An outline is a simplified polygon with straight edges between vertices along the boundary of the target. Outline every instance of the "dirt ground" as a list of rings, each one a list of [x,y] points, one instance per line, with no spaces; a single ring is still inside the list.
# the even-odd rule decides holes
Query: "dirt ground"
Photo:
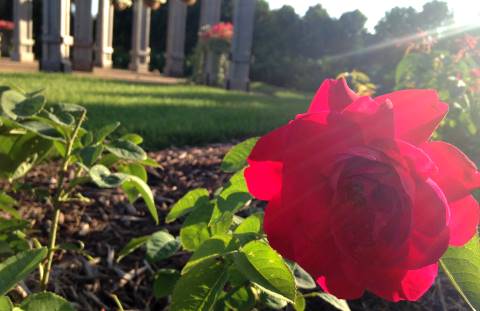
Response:
[[[166,228],[173,234],[178,234],[179,223],[154,225],[141,201],[131,206],[119,190],[101,190],[87,186],[82,189],[83,194],[92,199],[92,203],[88,205],[73,204],[65,207],[62,214],[59,238],[59,243],[81,241],[85,242],[85,250],[95,259],[88,261],[82,254],[67,252],[60,253],[57,257],[52,275],[51,290],[63,296],[75,304],[78,310],[117,310],[111,294],[117,295],[126,310],[163,310],[168,303],[167,299],[157,300],[152,296],[152,285],[153,273],[158,267],[153,267],[144,260],[144,252],[140,250],[133,253],[118,264],[116,261],[117,254],[131,238],[142,236]],[[221,159],[232,145],[212,145],[204,147],[174,148],[149,154],[161,164],[163,168],[149,169],[149,183],[153,190],[161,219],[163,219],[171,205],[189,190],[198,187],[205,187],[211,191],[223,184],[230,177],[219,169]],[[468,310],[444,276],[441,276],[434,287],[417,303],[388,303],[368,293],[361,299],[349,303],[352,310]],[[35,197],[55,185],[53,165],[44,165],[29,174],[27,191],[19,197],[22,213],[33,222],[34,235],[42,237],[41,241],[45,244],[52,210],[47,203],[36,203]],[[188,259],[189,254],[180,253],[161,266],[180,268]],[[335,310],[318,300],[309,300],[307,310]],[[24,286],[27,290],[35,290],[37,285],[34,275]]]

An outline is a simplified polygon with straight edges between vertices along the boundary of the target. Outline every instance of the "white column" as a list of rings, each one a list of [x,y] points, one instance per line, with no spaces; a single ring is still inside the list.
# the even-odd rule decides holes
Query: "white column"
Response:
[[[42,45],[42,56],[40,64],[40,69],[43,71],[56,71],[71,72],[71,63],[69,59],[70,53],[70,47],[73,43],[73,38],[70,34],[70,0],[43,0]]]
[[[221,13],[221,8],[222,0],[202,0],[201,4],[200,23],[200,27],[207,25],[214,25],[220,21]],[[210,85],[214,84],[217,80],[218,67],[216,59],[220,56],[219,55],[215,55],[212,51],[208,51],[204,56],[203,71],[203,75],[202,80],[205,84]]]
[[[147,72],[150,61],[150,49],[149,45],[150,29],[150,23],[151,9],[147,6],[146,6],[142,0],[138,0],[134,2],[133,11],[133,19],[132,42],[132,48],[130,52],[130,60],[129,69],[138,72]]]
[[[234,35],[232,44],[230,65],[229,70],[229,78],[226,85],[228,89],[248,90],[249,86],[249,76],[251,57],[251,52],[253,37],[253,33],[255,13],[256,0],[235,0],[234,11],[234,16],[233,20],[234,24]]]
[[[166,65],[164,71],[165,74],[169,76],[183,76],[184,72],[184,63],[185,55],[184,57],[186,23],[187,11],[187,4],[179,0],[168,0],[168,19],[166,61]]]
[[[93,28],[92,5],[92,0],[77,0],[75,3],[74,35],[73,60],[73,69],[81,71],[93,71]]]
[[[22,62],[29,62],[34,61],[33,47],[34,43],[33,36],[33,29],[32,12],[33,0],[14,0],[13,9],[13,15],[15,26],[13,33],[13,51],[11,57],[12,60]]]
[[[114,11],[114,7],[111,0],[99,0],[99,6],[96,29],[96,40],[95,61],[95,65],[99,67],[108,68],[112,67],[113,41],[113,29]]]
[[[212,25],[217,23],[220,21],[222,0],[202,0],[201,2],[200,23],[200,27],[206,25]]]

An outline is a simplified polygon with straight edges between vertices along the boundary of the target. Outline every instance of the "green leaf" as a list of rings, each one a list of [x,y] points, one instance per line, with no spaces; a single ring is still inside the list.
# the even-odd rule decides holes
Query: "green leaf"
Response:
[[[256,213],[243,220],[241,224],[234,230],[234,235],[239,241],[241,245],[243,245],[253,240],[257,239],[261,236],[263,232],[262,227],[263,229],[263,213]]]
[[[221,165],[221,168],[223,171],[232,173],[237,171],[243,168],[248,164],[246,160],[259,138],[255,137],[256,138],[250,138],[235,146],[226,154]]]
[[[180,247],[180,242],[173,236],[167,232],[163,231],[160,231],[153,234],[146,244],[147,252],[146,250],[147,257],[150,262],[155,263],[159,261],[170,257],[178,251]]]
[[[301,267],[296,263],[292,262],[286,261],[287,265],[289,266],[292,271],[294,275],[297,288],[306,289],[313,289],[317,287],[315,280],[311,277],[309,273],[307,272]]]
[[[282,297],[277,295],[273,295],[269,292],[261,290],[260,293],[260,301],[267,307],[271,309],[278,310],[280,310],[286,307],[289,301]]]
[[[20,220],[21,216],[19,212],[15,209],[16,202],[13,198],[6,194],[0,191],[0,210],[2,210],[10,215],[14,218]]]
[[[130,134],[126,134],[121,137],[121,140],[126,140],[131,142],[137,145],[138,145],[142,144],[143,140],[142,136],[132,133],[128,133]]]
[[[55,123],[56,124],[65,127],[72,127],[75,123],[75,117],[69,112],[64,109],[65,106],[61,104],[56,104],[50,106],[46,108],[46,113],[49,119]]]
[[[237,267],[249,280],[257,285],[271,294],[275,294],[280,296],[292,303],[295,301],[296,293],[295,280],[293,274],[279,254],[264,242],[258,241],[251,241],[240,249],[240,253],[235,258],[235,263]]]
[[[115,122],[104,126],[98,130],[94,131],[95,132],[95,136],[94,143],[98,143],[102,142],[120,126],[120,124],[119,122]]]
[[[478,236],[475,236],[471,241],[462,247],[450,247],[440,260],[440,264],[443,269],[455,288],[470,307],[474,310],[480,310],[480,240]]]
[[[46,123],[38,121],[26,121],[28,122],[18,123],[19,126],[32,132],[46,139],[51,140],[60,141],[64,141],[64,139],[63,135],[50,125]]]
[[[293,305],[295,310],[298,311],[304,311],[306,307],[306,302],[304,296],[299,292],[297,292],[296,299],[294,305]]]
[[[213,235],[227,233],[229,230],[232,224],[233,220],[233,213],[229,211],[225,211],[220,215],[221,216],[216,218],[214,222],[210,221],[209,227],[210,227],[211,232]]]
[[[152,235],[147,235],[149,236],[145,236],[131,239],[118,254],[117,262],[119,262],[129,254],[131,253],[142,246],[147,243],[151,236]]]
[[[211,237],[204,242],[193,254],[190,259],[184,267],[181,274],[187,273],[191,268],[200,263],[206,260],[223,256],[227,252],[232,250],[232,245],[231,243],[232,239],[232,235],[222,234]]]
[[[179,200],[172,208],[168,214],[166,218],[166,223],[170,223],[174,221],[178,218],[186,214],[195,208],[208,204],[209,198],[209,194],[207,189],[204,188],[194,189],[194,190],[190,191]]]
[[[234,213],[247,204],[252,198],[248,191],[244,177],[244,173],[243,170],[240,170],[231,177],[229,181],[219,195],[217,199],[218,208],[221,213],[228,211]]]
[[[140,147],[129,141],[125,140],[116,140],[104,146],[107,150],[116,156],[122,159],[137,161],[147,160],[147,155],[145,151]]]
[[[28,250],[11,257],[0,263],[0,295],[4,295],[20,281],[27,277],[31,272],[37,268],[38,264],[46,258],[47,254],[47,248],[37,248],[39,249]]]
[[[109,169],[102,165],[95,165],[90,169],[89,173],[92,180],[95,184],[101,188],[116,188],[122,185],[126,178],[124,174],[115,173],[111,173]]]
[[[324,292],[317,292],[315,293],[311,293],[307,295],[310,297],[317,297],[321,299],[330,304],[330,305],[338,310],[343,311],[350,311],[350,309],[347,302],[332,295]]]
[[[88,167],[90,167],[95,164],[97,160],[101,155],[103,151],[103,146],[101,145],[92,145],[83,148],[79,150],[78,154],[83,164],[84,164]]]
[[[208,201],[204,204],[200,205],[195,208],[192,213],[189,214],[184,223],[180,231],[180,237],[182,245],[185,249],[190,251],[194,251],[206,240],[210,237],[210,233],[208,225],[212,215],[213,209],[213,205]]]
[[[160,299],[171,295],[177,282],[180,278],[180,272],[174,269],[160,269],[155,275],[154,283],[153,288],[154,296],[158,299]]]
[[[127,174],[133,175],[138,177],[146,183],[148,178],[147,172],[144,166],[140,164],[136,163],[130,163],[125,165],[121,165],[117,167],[118,171]],[[127,181],[121,186],[128,199],[132,205],[140,196],[140,194],[132,183]]]
[[[153,194],[149,186],[139,177],[122,173],[116,173],[122,178],[138,191],[145,203],[150,214],[157,224],[159,223],[159,218],[155,203]]]
[[[23,311],[75,311],[72,305],[66,300],[60,296],[50,292],[41,292],[29,296],[20,306]]]
[[[226,306],[228,306],[229,310],[244,311],[248,311],[252,310],[255,306],[256,301],[254,295],[252,291],[249,287],[242,287],[237,289],[237,290],[233,292],[229,292],[224,299]]]
[[[207,260],[193,267],[190,271],[182,276],[177,282],[173,292],[171,310],[174,311],[208,311],[212,309],[216,301],[216,299],[223,289],[228,279],[227,267],[223,261],[217,261],[218,260]]]
[[[5,311],[12,311],[14,306],[9,298],[10,297],[4,296],[0,296],[0,310]]]
[[[2,111],[10,118],[14,120],[18,118],[25,118],[33,116],[42,110],[45,104],[45,98],[41,96],[30,97],[28,98],[18,92],[13,90],[8,90],[10,91],[3,92],[0,99]]]

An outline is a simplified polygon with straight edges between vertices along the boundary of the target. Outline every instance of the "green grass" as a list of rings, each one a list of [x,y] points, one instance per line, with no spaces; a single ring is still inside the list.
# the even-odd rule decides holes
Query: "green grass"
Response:
[[[62,102],[79,104],[87,107],[89,114],[87,127],[94,128],[119,120],[122,124],[121,131],[138,133],[145,138],[144,146],[148,149],[159,149],[170,146],[195,145],[218,142],[224,142],[263,134],[285,123],[297,114],[306,110],[310,96],[271,87],[257,83],[252,85],[253,93],[231,92],[216,88],[192,85],[159,85],[118,81],[76,76],[65,74],[48,74],[44,73],[26,74],[14,74],[0,73],[0,85],[16,86],[28,91],[44,88],[44,92],[49,102]]]

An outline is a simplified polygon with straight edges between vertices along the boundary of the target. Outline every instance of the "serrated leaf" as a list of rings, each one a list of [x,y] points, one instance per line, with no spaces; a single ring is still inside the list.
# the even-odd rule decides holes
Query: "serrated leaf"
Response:
[[[45,98],[41,95],[33,97],[26,97],[20,93],[14,90],[9,90],[2,93],[0,99],[2,111],[11,119],[15,120],[19,118],[25,118],[33,116],[42,110],[45,104]]]
[[[186,214],[196,207],[201,206],[208,204],[209,198],[209,193],[207,189],[203,188],[198,188],[200,189],[195,189],[190,191],[185,195],[178,201],[174,205],[171,209],[166,218],[166,223],[170,223],[174,221],[178,218]]]
[[[267,244],[260,241],[252,241],[241,248],[235,259],[235,263],[239,271],[243,273],[247,279],[273,294],[277,294],[292,303],[295,301],[296,291],[294,276],[280,255]]]
[[[127,134],[126,134],[121,137],[122,140],[126,140],[131,142],[137,145],[138,145],[142,144],[143,140],[143,137],[137,134],[131,133]]]
[[[66,127],[71,127],[73,126],[75,122],[75,118],[70,111],[66,111],[65,106],[64,104],[53,104],[55,105],[51,105],[45,109],[48,117],[49,119],[58,125]]]
[[[148,240],[146,244],[146,250],[147,257],[150,262],[155,263],[162,260],[170,257],[178,251],[180,247],[180,242],[173,236],[167,232],[163,231],[160,231],[153,234]]]
[[[213,209],[213,205],[207,201],[206,204],[198,205],[187,217],[180,231],[180,237],[183,248],[190,251],[194,251],[206,240],[210,238],[209,223],[212,215]]]
[[[53,293],[49,292],[41,292],[29,296],[26,300],[21,303],[20,307],[25,311],[75,311],[72,305],[66,300],[62,297]]]
[[[146,244],[149,239],[150,239],[151,235],[147,235],[149,236],[145,236],[131,239],[123,248],[119,253],[118,255],[117,262],[119,262],[129,254],[131,253],[145,244]]]
[[[111,173],[111,171],[106,167],[102,165],[94,165],[89,171],[90,176],[95,184],[101,188],[116,188],[122,185],[126,178],[124,174],[115,173]]]
[[[251,138],[246,140],[241,143],[234,146],[225,156],[221,165],[221,168],[223,171],[232,173],[237,171],[243,168],[247,165],[247,158],[251,151],[255,145],[259,138],[255,137],[256,138]]]
[[[160,299],[171,295],[177,282],[180,278],[180,272],[174,269],[160,269],[155,275],[153,290],[155,298]]]
[[[244,206],[247,202],[251,200],[252,198],[248,191],[244,177],[243,169],[233,175],[220,193],[217,199],[218,207],[220,212],[230,211],[230,212],[234,213]]]
[[[21,216],[19,212],[15,209],[16,202],[13,198],[6,194],[0,191],[0,210],[2,210],[10,215],[14,218],[20,221],[21,217]]]
[[[157,211],[153,194],[149,186],[140,178],[136,176],[131,175],[122,173],[115,173],[123,178],[125,182],[127,182],[136,189],[141,196],[144,201],[149,212],[157,224],[159,223],[159,219]]]
[[[78,151],[78,155],[80,158],[83,164],[84,164],[88,167],[90,167],[95,164],[97,160],[101,155],[103,151],[103,146],[101,145],[93,145],[82,148]]]
[[[232,240],[232,235],[223,234],[214,236],[204,242],[192,255],[187,263],[182,270],[182,274],[187,273],[191,268],[200,263],[207,260],[220,257],[226,253],[232,250],[232,244],[230,244]]]
[[[223,289],[228,279],[227,267],[223,261],[211,260],[207,260],[192,268],[189,272],[183,275],[177,282],[173,292],[171,310],[174,311],[208,311],[212,309],[216,301],[216,299]]]
[[[224,301],[229,310],[244,311],[248,311],[252,310],[255,306],[256,301],[255,300],[255,296],[252,291],[249,287],[242,287],[233,292],[230,292],[225,296]]]
[[[63,135],[50,125],[46,123],[38,121],[28,121],[26,122],[18,123],[19,126],[32,132],[46,139],[51,140],[60,141],[64,142],[64,138]]]
[[[117,140],[105,145],[105,148],[110,152],[116,156],[122,159],[137,161],[142,161],[147,159],[147,155],[145,151],[140,147],[129,141],[125,140]]]
[[[343,311],[350,311],[350,309],[347,302],[332,295],[324,292],[315,292],[317,293],[313,293],[307,294],[312,297],[317,297],[321,299],[330,304],[330,305],[338,310]]]
[[[475,236],[470,242],[461,247],[450,247],[440,260],[440,264],[455,288],[470,307],[474,310],[480,310],[480,240],[478,236]]]
[[[280,296],[276,295],[272,295],[271,292],[261,290],[260,293],[260,297],[259,297],[262,304],[271,309],[278,310],[280,310],[286,307],[288,303],[288,300]]]
[[[145,182],[147,182],[147,172],[144,166],[140,164],[136,163],[128,163],[130,164],[122,165],[117,167],[118,171],[127,174],[137,176]],[[139,193],[134,185],[127,181],[121,186],[128,199],[131,204],[132,204],[140,197],[140,193]]]
[[[98,143],[102,142],[120,126],[120,124],[119,122],[116,122],[106,125],[99,129],[95,131],[95,136],[94,143]]]
[[[263,213],[258,213],[250,216],[243,220],[234,231],[234,236],[237,238],[241,245],[245,244],[253,240],[257,239],[261,236],[263,232],[262,227],[263,229]]]
[[[20,281],[27,277],[31,272],[37,268],[38,264],[46,258],[47,254],[47,248],[37,248],[39,249],[28,250],[11,257],[0,263],[0,295],[4,295]]]
[[[315,281],[308,272],[307,272],[301,267],[296,263],[288,261],[286,261],[287,264],[290,268],[294,275],[297,288],[306,289],[313,289],[317,287],[317,285]]]

